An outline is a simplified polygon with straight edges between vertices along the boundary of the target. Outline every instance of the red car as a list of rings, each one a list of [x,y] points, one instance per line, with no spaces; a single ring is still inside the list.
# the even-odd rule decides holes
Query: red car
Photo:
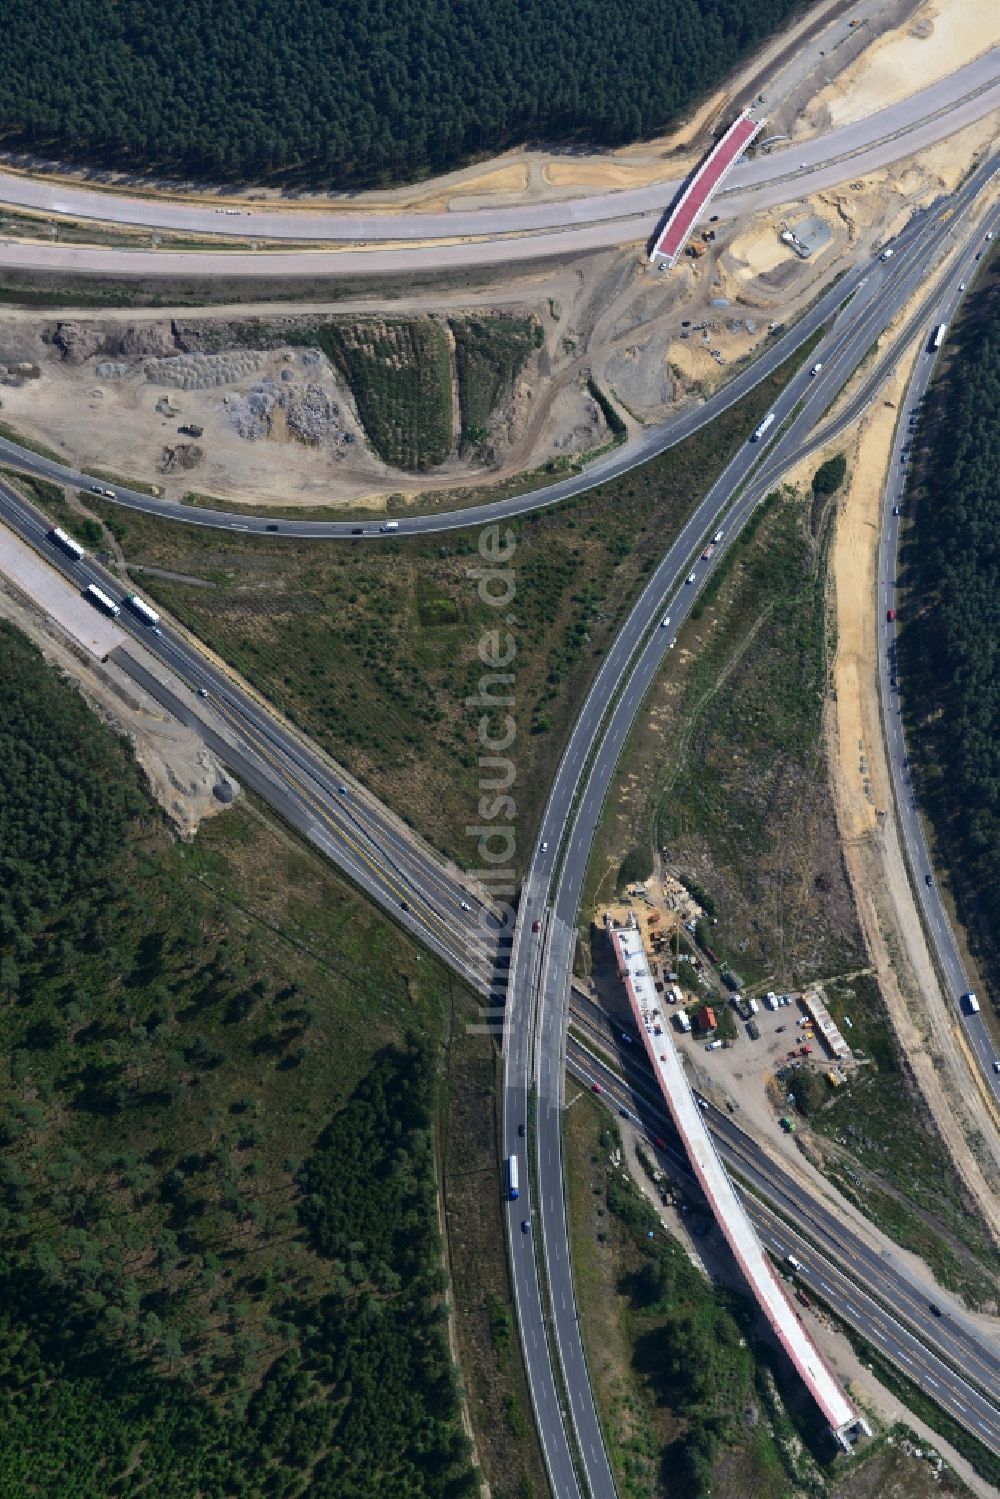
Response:
[[[896,614],[894,608],[888,608],[886,616],[888,622],[894,622],[896,618]]]
[[[602,1091],[600,1084],[595,1083],[591,1085],[591,1090],[596,1094],[600,1094]]]
[[[533,933],[539,933],[541,929],[541,921],[537,919],[533,921],[531,929]]]
[[[662,1137],[658,1136],[654,1138],[654,1143],[657,1148],[662,1150],[666,1150],[666,1140]]]

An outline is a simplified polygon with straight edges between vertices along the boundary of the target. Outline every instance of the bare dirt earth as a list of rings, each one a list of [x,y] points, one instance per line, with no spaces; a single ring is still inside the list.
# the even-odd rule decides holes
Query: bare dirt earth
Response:
[[[1000,1235],[997,1187],[1000,1181],[994,1132],[981,1130],[982,1102],[970,1085],[968,1059],[963,1055],[954,1020],[954,1011],[941,992],[916,909],[893,816],[891,788],[884,753],[877,687],[878,616],[875,604],[875,580],[882,488],[898,405],[910,364],[907,359],[859,427],[849,457],[850,485],[838,516],[831,566],[838,650],[833,664],[833,692],[828,714],[829,762],[844,856],[869,952],[894,1029],[959,1174],[996,1235]]]
[[[1000,8],[991,0],[925,0],[912,14],[907,23],[879,38],[827,88],[822,90],[801,117],[796,135],[834,128],[852,122],[896,102],[950,74],[1000,42]]]
[[[234,502],[309,506],[383,502],[389,494],[417,501],[425,493],[507,479],[557,459],[579,459],[607,439],[607,428],[585,385],[590,374],[618,402],[631,428],[664,420],[686,403],[703,398],[730,377],[736,364],[757,351],[774,326],[792,320],[851,257],[872,253],[918,208],[951,188],[993,136],[988,120],[906,164],[721,229],[698,260],[685,257],[669,276],[652,270],[641,248],[595,254],[561,266],[527,269],[502,287],[451,295],[445,290],[392,301],[393,315],[511,314],[535,318],[544,338],[491,418],[488,452],[449,459],[421,477],[392,468],[372,451],[348,386],[319,350],[281,345],[281,328],[327,316],[368,316],[387,307],[372,300],[303,307],[291,314],[264,308],[221,309],[197,318],[182,310],[147,318],[117,310],[92,314],[0,311],[0,362],[26,365],[39,373],[8,376],[1,392],[4,421],[78,464],[160,484],[167,496],[178,500],[191,491]],[[811,248],[804,259],[780,236],[791,231]],[[180,429],[202,428],[195,438]]]
[[[113,190],[125,185],[148,194],[162,193],[192,201],[206,198],[218,206],[279,201],[283,209],[337,209],[388,214],[416,209],[427,212],[500,205],[578,195],[584,191],[635,187],[686,172],[726,118],[752,100],[765,98],[759,91],[766,86],[769,114],[786,101],[794,114],[800,107],[800,96],[809,99],[886,33],[892,34],[912,13],[919,0],[820,0],[764,46],[668,134],[613,151],[578,149],[518,149],[420,183],[347,195],[306,193],[293,197],[282,189],[254,186],[239,194],[203,184],[153,183],[118,173],[101,173],[100,185]],[[56,163],[20,163],[33,173],[44,171],[55,179],[79,181],[83,174]],[[939,0],[942,5],[960,5],[963,0]],[[6,166],[18,166],[21,159],[14,157]]]
[[[98,716],[113,729],[128,736],[148,780],[150,790],[182,837],[193,837],[202,819],[223,811],[239,794],[239,786],[194,732],[171,717],[112,663],[102,663],[16,588],[7,577],[0,577],[0,616],[17,626],[41,651],[47,662],[75,683]]]

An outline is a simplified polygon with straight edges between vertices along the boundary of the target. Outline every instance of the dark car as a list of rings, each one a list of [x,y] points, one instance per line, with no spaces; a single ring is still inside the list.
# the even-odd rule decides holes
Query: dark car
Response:
[[[401,910],[405,911],[409,911],[410,908],[408,902],[404,900],[400,901],[400,906]]]
[[[280,529],[277,524],[268,524],[266,527],[267,532],[276,532]]]
[[[532,922],[532,932],[536,933],[540,932],[541,928],[541,921],[537,919]]]
[[[935,1302],[929,1302],[929,1308],[931,1313],[937,1317],[941,1317],[942,1313],[941,1309]]]
[[[363,535],[364,533],[362,528],[358,527],[359,528],[353,528],[351,534],[354,535]]]
[[[521,1227],[522,1233],[527,1234],[530,1232],[531,1227],[530,1218],[522,1221]]]
[[[933,887],[933,876],[929,873],[925,875],[925,884],[928,888]]]
[[[519,1137],[524,1137],[526,1132],[526,1128],[524,1123],[520,1123],[518,1127],[518,1133]]]

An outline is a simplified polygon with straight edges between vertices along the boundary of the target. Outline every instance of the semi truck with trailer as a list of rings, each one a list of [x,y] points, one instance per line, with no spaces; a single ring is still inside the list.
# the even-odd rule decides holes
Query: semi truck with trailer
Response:
[[[932,351],[937,351],[942,345],[947,329],[948,325],[944,323],[938,325],[932,337],[930,346]]]
[[[85,549],[81,546],[60,527],[53,527],[47,533],[48,539],[61,550],[75,561],[81,561],[86,555]]]
[[[510,1155],[507,1162],[508,1192],[510,1201],[518,1200],[519,1195],[519,1187],[518,1164],[516,1155]]]
[[[131,592],[126,594],[125,600],[129,607],[143,622],[152,627],[158,625],[160,618],[159,614],[137,595]]]
[[[121,612],[120,606],[106,593],[93,582],[84,591],[85,595],[90,602],[104,613],[114,618],[118,617]]]

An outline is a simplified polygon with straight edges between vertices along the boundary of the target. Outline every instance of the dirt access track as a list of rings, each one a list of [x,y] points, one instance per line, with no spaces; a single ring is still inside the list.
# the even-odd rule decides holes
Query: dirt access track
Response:
[[[868,951],[893,1028],[915,1082],[958,1173],[996,1239],[1000,1243],[1000,1145],[984,1114],[979,1089],[970,1080],[970,1059],[964,1054],[953,1008],[942,991],[919,918],[894,817],[894,803],[883,741],[877,680],[878,618],[875,601],[881,501],[897,410],[919,342],[914,344],[851,435],[809,459],[810,472],[822,458],[847,449],[850,480],[839,509],[831,559],[830,589],[837,648],[832,670],[833,690],[827,706],[827,756],[844,857]]]
[[[1000,42],[1000,18],[991,0],[823,0],[763,46],[668,135],[614,151],[524,149],[422,183],[349,195],[299,194],[257,187],[236,194],[192,183],[180,185],[112,173],[88,174],[32,160],[0,177],[0,195],[12,203],[49,213],[228,236],[342,238],[320,215],[365,216],[367,225],[348,236],[355,240],[390,238],[400,215],[456,215],[455,228],[441,225],[440,234],[478,233],[463,215],[483,209],[552,203],[588,192],[605,192],[667,183],[685,175],[728,116],[751,103],[767,114],[769,137],[794,136],[797,142],[905,100],[911,94],[940,81]],[[32,178],[42,174],[60,191],[31,192]],[[425,230],[409,228],[399,236],[408,241]]]
[[[718,229],[699,259],[684,258],[671,275],[657,274],[640,248],[511,270],[502,286],[426,289],[383,301],[370,296],[326,303],[218,307],[197,315],[182,307],[148,316],[130,310],[0,311],[0,360],[37,369],[37,377],[11,379],[2,390],[3,421],[77,467],[107,471],[160,485],[168,499],[181,501],[191,490],[224,503],[317,507],[420,503],[425,496],[501,482],[554,462],[579,461],[609,439],[608,426],[586,387],[589,376],[614,400],[632,436],[704,398],[726,382],[736,364],[759,351],[773,323],[792,321],[849,261],[875,253],[887,234],[895,233],[915,210],[954,188],[972,161],[992,144],[992,123],[985,120],[906,163]],[[306,368],[301,345],[282,345],[289,324],[390,315],[397,317],[531,317],[542,339],[489,419],[488,443],[475,453],[460,453],[456,440],[446,461],[420,475],[390,467],[371,449],[351,390],[324,354]],[[280,422],[251,435],[234,420],[262,381],[286,381],[294,388],[316,385],[337,417],[323,443],[306,444]],[[233,354],[224,380],[195,391],[160,384],[145,371],[150,359],[164,367],[187,349],[205,346]],[[780,235],[787,227],[805,233],[808,225],[816,248],[803,260]],[[193,423],[203,432],[190,443],[178,431]],[[171,448],[183,461],[166,462]]]

